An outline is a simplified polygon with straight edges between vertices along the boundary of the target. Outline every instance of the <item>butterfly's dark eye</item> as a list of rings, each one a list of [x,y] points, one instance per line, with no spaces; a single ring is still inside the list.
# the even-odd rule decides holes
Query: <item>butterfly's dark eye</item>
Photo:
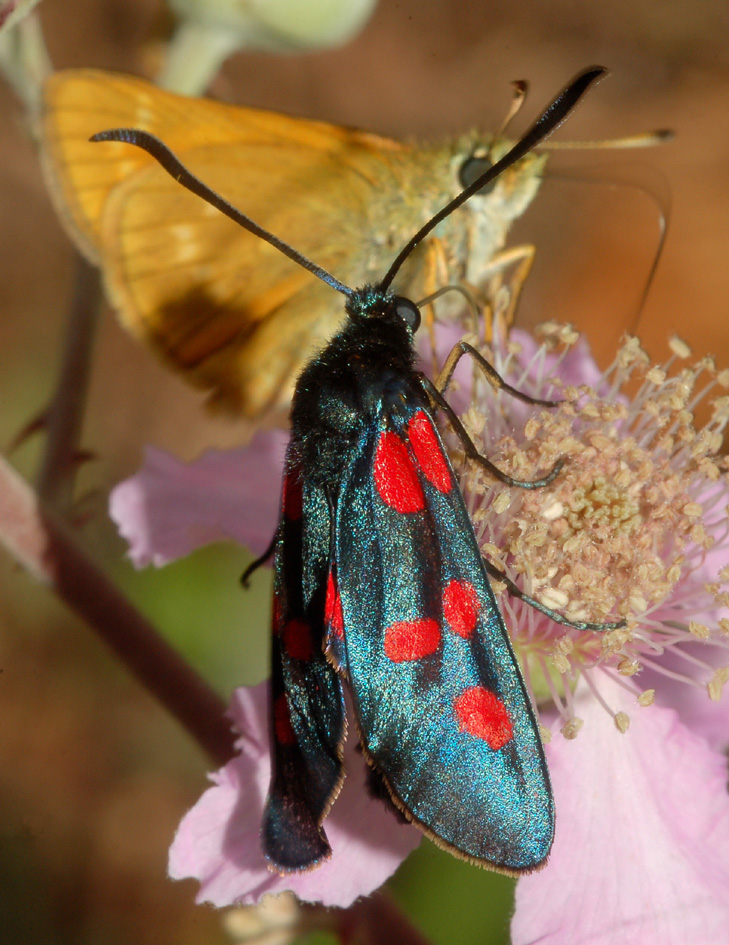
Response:
[[[493,163],[487,155],[472,155],[465,160],[462,164],[459,171],[459,180],[461,185],[464,189],[468,187],[482,175],[492,167]],[[488,193],[495,187],[496,179],[494,179],[477,193],[484,194]]]
[[[404,297],[397,297],[395,300],[395,309],[398,315],[409,327],[414,333],[419,328],[421,321],[421,316],[418,307],[410,300]]]

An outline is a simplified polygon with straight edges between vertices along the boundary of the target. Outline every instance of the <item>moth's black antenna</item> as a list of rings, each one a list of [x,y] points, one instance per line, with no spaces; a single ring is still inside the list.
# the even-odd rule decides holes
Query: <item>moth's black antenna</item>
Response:
[[[234,221],[258,237],[269,243],[289,258],[343,294],[349,297],[354,294],[354,290],[340,282],[334,276],[283,241],[257,224],[250,218],[228,202],[189,171],[166,145],[154,135],[139,129],[119,128],[97,133],[90,138],[91,142],[108,141],[116,141],[132,144],[146,151],[173,177],[184,187],[200,197]]]
[[[502,173],[505,169],[514,164],[556,130],[565,120],[588,89],[607,75],[608,69],[599,66],[586,69],[579,73],[552,102],[509,152],[475,180],[456,197],[439,211],[412,237],[399,254],[384,277],[378,285],[378,289],[387,290],[403,263],[417,245],[444,219],[476,193]]]

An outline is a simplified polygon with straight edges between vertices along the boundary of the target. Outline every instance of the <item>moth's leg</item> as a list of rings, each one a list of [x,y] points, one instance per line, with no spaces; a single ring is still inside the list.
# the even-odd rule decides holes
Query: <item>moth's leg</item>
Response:
[[[523,601],[556,622],[578,630],[605,631],[622,628],[626,625],[626,621],[622,620],[615,622],[602,622],[598,623],[581,621],[573,621],[569,619],[531,597],[526,594],[498,568],[494,564],[482,557],[485,568],[490,577],[505,585],[511,595]]]
[[[441,371],[436,380],[434,386],[441,395],[445,392],[451,381],[457,365],[462,357],[468,354],[479,368],[487,381],[496,390],[503,390],[521,401],[533,405],[549,407],[557,407],[562,401],[546,400],[532,397],[509,385],[483,355],[469,343],[464,341],[459,341],[450,352]]]
[[[544,487],[553,481],[563,467],[565,460],[558,460],[547,475],[542,479],[530,481],[515,480],[504,473],[479,452],[453,409],[443,395],[452,377],[459,360],[466,354],[470,355],[494,389],[503,390],[526,403],[549,407],[558,406],[559,401],[541,400],[527,395],[506,383],[491,364],[471,345],[466,342],[459,342],[452,350],[435,384],[423,376],[422,381],[433,403],[446,414],[453,429],[463,446],[467,458],[479,464],[496,478],[509,485],[531,489]],[[490,562],[484,559],[484,565],[488,574],[505,585],[508,591],[554,621],[578,630],[605,631],[625,627],[625,621],[596,623],[584,621],[572,621],[521,591],[507,576]]]
[[[244,588],[248,588],[250,577],[271,558],[275,550],[277,542],[279,538],[279,530],[278,526],[268,546],[264,552],[246,567],[240,579],[240,583]]]
[[[547,475],[537,480],[517,480],[505,473],[479,452],[454,410],[443,396],[440,390],[425,376],[421,374],[420,379],[425,391],[435,406],[440,409],[446,414],[453,429],[464,449],[467,458],[479,465],[490,474],[506,485],[529,489],[541,488],[551,483],[556,477],[564,466],[564,460],[558,460]],[[551,405],[550,401],[528,401],[544,405]]]

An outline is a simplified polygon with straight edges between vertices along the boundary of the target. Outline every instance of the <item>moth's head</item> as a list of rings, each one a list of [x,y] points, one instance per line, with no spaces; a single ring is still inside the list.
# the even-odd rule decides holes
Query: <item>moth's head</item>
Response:
[[[357,324],[372,323],[374,319],[406,326],[411,335],[415,333],[421,324],[421,316],[420,311],[415,303],[409,299],[381,289],[375,285],[367,285],[362,288],[354,291],[347,298],[345,306],[349,318]]]

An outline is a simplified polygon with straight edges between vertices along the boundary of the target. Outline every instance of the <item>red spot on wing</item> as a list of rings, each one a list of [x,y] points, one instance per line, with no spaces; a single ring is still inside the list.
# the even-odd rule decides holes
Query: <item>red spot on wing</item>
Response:
[[[393,432],[388,431],[381,434],[377,445],[374,464],[374,475],[377,491],[384,503],[401,513],[410,513],[423,510],[425,506],[424,495],[414,466],[403,441]]]
[[[290,521],[297,521],[301,519],[303,508],[303,485],[299,469],[294,468],[287,471],[284,478],[283,491],[283,513],[286,519]]]
[[[297,739],[291,723],[289,708],[285,695],[282,694],[275,699],[272,709],[274,737],[279,744],[284,745],[292,745],[296,743]]]
[[[313,647],[310,628],[307,622],[298,618],[292,618],[285,623],[282,630],[283,643],[288,655],[295,659],[309,661],[313,656]]]
[[[493,693],[481,686],[475,686],[467,689],[455,700],[454,709],[460,730],[485,741],[493,750],[498,750],[508,743],[513,736],[512,722],[502,701]]]
[[[431,420],[423,410],[418,410],[409,422],[408,429],[408,436],[419,465],[423,473],[435,488],[443,493],[447,493],[453,488],[453,481],[450,469],[438,439]]]
[[[441,639],[441,632],[438,623],[430,618],[396,622],[385,629],[384,648],[386,656],[394,662],[401,662],[417,660],[430,655],[438,649]]]
[[[445,588],[443,594],[443,607],[445,619],[452,631],[464,638],[470,638],[477,624],[480,607],[480,603],[476,590],[473,585],[465,581],[451,580]]]
[[[325,620],[332,634],[341,639],[344,637],[344,627],[342,607],[340,593],[331,570],[328,575],[325,606]]]

